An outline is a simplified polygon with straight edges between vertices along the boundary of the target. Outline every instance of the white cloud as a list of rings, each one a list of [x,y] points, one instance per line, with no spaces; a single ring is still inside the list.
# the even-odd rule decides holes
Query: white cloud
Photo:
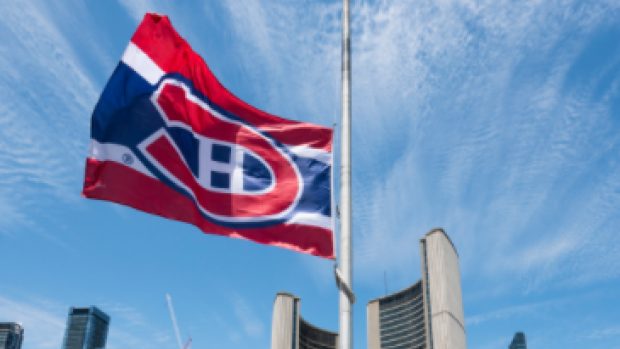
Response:
[[[338,73],[340,68],[339,53],[339,20],[337,16],[339,5],[311,2],[297,3],[293,6],[288,1],[228,0],[224,3],[229,13],[235,34],[234,46],[238,57],[238,62],[251,82],[248,86],[254,86],[254,94],[239,96],[259,108],[277,115],[291,119],[300,119],[299,111],[304,110],[313,116],[313,122],[328,126],[332,126],[336,111],[329,107],[335,104],[339,94],[337,87],[340,80]],[[266,79],[270,82],[266,85],[262,82]],[[211,8],[207,7],[205,11],[209,13]]]
[[[61,346],[65,332],[69,306],[53,300],[30,296],[17,298],[0,295],[0,321],[23,322],[25,336],[24,349],[57,348]],[[112,318],[107,343],[107,347],[114,349],[141,348],[160,348],[164,346],[173,347],[174,343],[171,336],[152,326],[144,315],[136,309],[120,304],[101,303],[97,306]]]
[[[512,337],[510,336],[498,336],[493,339],[494,340],[489,340],[484,344],[480,346],[476,346],[477,349],[492,349],[505,348],[510,342],[511,344]],[[531,347],[531,342],[530,345]]]
[[[227,334],[230,341],[235,342],[239,341],[241,339],[241,335],[235,328],[228,325],[221,317],[214,313],[212,313],[213,318],[218,322],[220,326],[224,328],[224,329]]]
[[[9,230],[7,228],[17,223],[23,223],[26,219],[24,215],[16,210],[11,204],[0,199],[0,234],[9,234]]]
[[[505,292],[530,292],[559,285],[582,284],[620,275],[620,264],[613,258],[620,246],[614,234],[620,223],[611,219],[619,213],[620,172],[611,150],[620,140],[607,132],[613,125],[609,107],[619,90],[620,79],[615,78],[599,101],[591,97],[598,82],[618,61],[603,62],[591,81],[573,88],[567,84],[599,25],[613,20],[620,9],[618,3],[599,1],[579,3],[572,0],[482,1],[449,0],[439,1],[378,0],[353,2],[353,95],[355,259],[358,280],[371,284],[386,270],[402,285],[418,276],[419,254],[418,239],[433,227],[443,226],[455,241],[460,254],[464,278],[473,277],[489,280],[512,272],[516,283]],[[329,125],[339,111],[340,65],[340,4],[291,3],[286,1],[231,0],[226,2],[238,41],[241,63],[259,90],[244,98],[259,108],[294,119],[301,109],[305,120]],[[610,161],[603,171],[597,168],[603,158]]]
[[[150,0],[118,0],[119,4],[122,5],[129,14],[131,16],[139,23],[143,19],[145,14],[149,12],[153,12],[157,13],[155,4]]]
[[[564,301],[547,301],[549,302],[544,302],[514,306],[496,310],[483,314],[466,317],[466,326],[475,326],[488,321],[510,319],[519,316],[534,316],[547,311],[562,304],[567,303]]]
[[[120,317],[126,326],[146,326],[146,320],[144,316],[138,311],[134,308],[122,305],[116,304],[108,304],[104,303],[99,306],[103,309],[105,309],[106,313],[115,314],[115,318]]]
[[[560,13],[567,15],[571,24],[599,20],[606,15],[603,8],[591,7],[579,14],[563,13],[570,1],[554,2],[527,1],[518,3],[444,1],[436,5],[426,2],[385,1],[360,5],[358,44],[355,84],[374,88],[359,88],[354,96],[361,121],[356,146],[365,154],[353,160],[366,181],[372,179],[372,184],[359,189],[356,204],[358,264],[361,278],[374,277],[384,268],[398,270],[399,275],[409,275],[411,264],[419,261],[417,238],[435,226],[444,226],[457,244],[466,277],[473,272],[496,276],[510,270],[528,278],[531,290],[547,286],[550,280],[567,277],[566,259],[590,260],[613,255],[616,239],[605,233],[609,248],[600,255],[582,255],[594,235],[600,237],[601,229],[617,212],[616,206],[603,204],[602,195],[607,203],[618,201],[614,194],[620,186],[614,169],[589,193],[566,202],[576,212],[567,218],[554,205],[556,200],[565,200],[566,192],[591,172],[593,143],[610,113],[605,105],[595,104],[580,94],[565,94],[563,82],[582,50],[582,43],[564,43],[564,52],[543,57],[551,60],[549,75],[541,74],[531,82],[517,74],[532,46],[540,55],[564,41],[569,25]],[[545,213],[567,221],[547,227],[543,234],[534,231]],[[599,268],[593,265],[578,272],[586,276]],[[606,277],[614,277],[618,273],[607,271]],[[611,138],[609,144],[617,144],[617,138]],[[394,149],[394,142],[403,144]]]
[[[104,303],[99,303],[98,307],[109,315],[113,319],[111,323],[107,346],[112,349],[147,348],[176,347],[176,340],[173,336],[172,322],[170,320],[170,326],[163,331],[159,328],[155,327],[149,319],[139,310],[133,307],[117,303]],[[168,315],[164,311],[162,314]]]
[[[0,130],[0,192],[5,203],[10,202],[13,217],[17,219],[28,209],[44,203],[49,193],[54,199],[72,200],[79,197],[79,192],[71,193],[72,186],[81,176],[89,129],[89,116],[96,99],[96,87],[86,72],[72,46],[54,21],[54,17],[47,13],[47,6],[33,2],[1,2],[0,11],[4,14],[0,20],[0,29],[3,33],[4,49],[0,49]]]
[[[63,317],[63,313],[58,311],[49,311],[39,306],[27,304],[11,300],[0,296],[0,322],[21,322],[25,329],[24,333],[26,338],[24,348],[57,348],[62,346],[64,332],[66,325],[66,317]]]
[[[235,313],[239,321],[242,325],[247,335],[251,337],[261,337],[264,331],[264,326],[258,317],[254,312],[247,301],[243,298],[239,296],[235,296],[233,299],[233,305]]]
[[[586,336],[587,338],[596,339],[606,338],[611,337],[620,336],[620,326],[614,326],[601,330],[597,330],[592,332]]]

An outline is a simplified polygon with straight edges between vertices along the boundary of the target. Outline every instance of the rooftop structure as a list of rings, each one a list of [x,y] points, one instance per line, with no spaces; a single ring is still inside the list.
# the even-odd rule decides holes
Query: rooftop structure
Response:
[[[89,307],[70,307],[66,331],[63,343],[63,349],[98,349],[105,348],[110,320],[109,316],[94,306]]]
[[[526,338],[523,332],[517,332],[515,335],[511,344],[508,349],[527,349]]]
[[[458,256],[453,243],[442,229],[434,229],[419,241],[422,261],[422,279],[404,290],[370,301],[367,306],[368,318],[368,349],[467,349],[466,341]]]
[[[21,349],[23,341],[24,335],[24,331],[21,323],[9,322],[0,322],[0,349]]]
[[[272,336],[271,349],[338,349],[338,333],[325,330],[314,326],[303,319],[300,315],[300,298],[288,293],[279,292],[276,297],[274,304],[274,309],[272,323]]]

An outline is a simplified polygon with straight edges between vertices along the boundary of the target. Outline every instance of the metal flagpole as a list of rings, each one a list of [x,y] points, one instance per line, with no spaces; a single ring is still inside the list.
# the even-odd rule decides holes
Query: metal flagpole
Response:
[[[341,131],[341,166],[340,189],[340,246],[339,267],[336,271],[339,287],[339,335],[340,349],[352,349],[352,305],[355,300],[352,289],[351,227],[351,71],[350,48],[350,0],[343,0],[343,15],[342,60],[342,108]]]

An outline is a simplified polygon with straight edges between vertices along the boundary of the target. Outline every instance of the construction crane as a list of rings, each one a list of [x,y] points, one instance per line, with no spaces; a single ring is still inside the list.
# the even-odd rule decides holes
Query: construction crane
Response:
[[[188,349],[190,344],[192,340],[191,338],[191,336],[183,349]]]
[[[166,293],[167,300],[173,323],[179,347],[179,349],[184,349],[182,345],[181,337],[179,331],[173,308],[172,303],[170,296]],[[186,346],[187,349],[187,347],[191,341],[191,337]]]

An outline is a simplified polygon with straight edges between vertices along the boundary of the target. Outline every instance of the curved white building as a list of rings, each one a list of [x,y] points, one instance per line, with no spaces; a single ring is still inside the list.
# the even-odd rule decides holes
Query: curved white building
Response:
[[[422,279],[406,289],[387,296],[370,301],[367,306],[368,324],[368,349],[467,349],[466,341],[464,316],[458,257],[455,247],[443,229],[433,229],[420,242],[422,262]]]
[[[276,297],[274,304],[274,309],[272,323],[272,334],[271,349],[338,349],[338,334],[334,332],[329,331],[318,328],[305,321],[300,315],[300,298],[288,293],[279,292]]]

